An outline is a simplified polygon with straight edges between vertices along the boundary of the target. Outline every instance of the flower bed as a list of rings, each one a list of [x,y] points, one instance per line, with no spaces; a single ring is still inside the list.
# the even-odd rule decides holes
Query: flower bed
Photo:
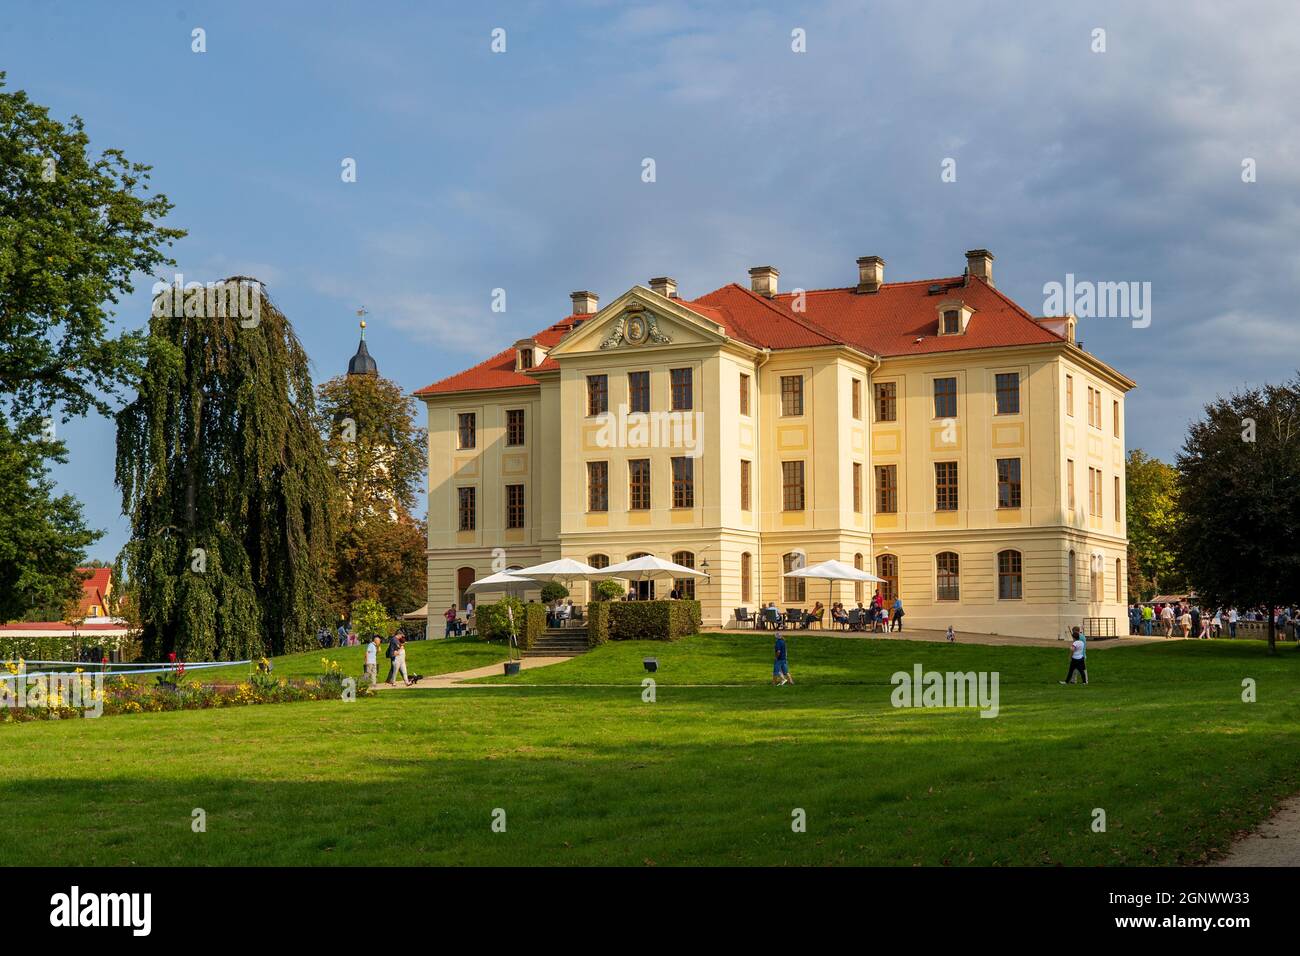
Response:
[[[9,697],[0,696],[0,724],[90,716],[89,711],[99,711],[103,715],[217,708],[343,698],[346,685],[339,663],[322,657],[322,675],[297,682],[273,676],[271,662],[264,658],[256,664],[247,680],[235,684],[204,684],[189,679],[183,662],[174,662],[167,671],[157,674],[154,682],[132,680],[125,677],[103,677],[79,668],[71,673],[60,675],[61,692],[50,690],[51,682],[45,677],[43,686],[35,686],[27,691],[25,706],[15,706],[13,693]],[[23,662],[6,662],[4,666],[15,679],[6,685],[13,689],[18,679],[30,685],[41,685],[42,678],[24,677]],[[361,698],[375,693],[366,682],[356,682],[355,696]]]

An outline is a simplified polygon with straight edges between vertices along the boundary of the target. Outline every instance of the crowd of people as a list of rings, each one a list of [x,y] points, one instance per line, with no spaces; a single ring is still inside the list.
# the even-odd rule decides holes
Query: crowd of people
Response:
[[[1236,607],[1218,607],[1211,610],[1184,600],[1128,605],[1130,635],[1208,639],[1222,637],[1237,638],[1238,623],[1242,621],[1268,621],[1268,608],[1249,609],[1240,613]],[[1279,631],[1284,631],[1287,625],[1297,620],[1298,613],[1295,607],[1274,608],[1275,621]]]
[[[840,601],[833,602],[829,610],[830,625],[842,629],[881,632],[901,632],[903,628],[904,609],[901,597],[894,598],[892,604],[878,591],[868,604],[858,601],[855,608],[848,608]],[[821,601],[816,601],[811,610],[792,608],[783,613],[773,600],[760,608],[756,621],[758,627],[777,629],[807,629],[813,626],[826,627],[827,610]]]

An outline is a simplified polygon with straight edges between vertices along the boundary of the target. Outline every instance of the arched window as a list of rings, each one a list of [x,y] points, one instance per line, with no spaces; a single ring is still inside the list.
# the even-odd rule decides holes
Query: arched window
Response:
[[[855,582],[855,600],[862,603],[864,599],[864,586],[862,582]],[[863,570],[863,555],[857,552],[854,556],[854,568],[857,570]]]
[[[1077,562],[1075,550],[1070,549],[1068,553],[1068,594],[1071,601],[1075,600],[1077,596]]]
[[[806,600],[805,579],[797,577],[783,577],[784,585],[784,601],[790,604],[801,604]],[[798,552],[791,552],[782,556],[783,572],[788,572],[805,566],[804,554]]]
[[[586,563],[595,568],[600,569],[608,567],[610,563],[608,555],[598,553],[589,555]]]
[[[1121,571],[1121,560],[1116,558],[1114,563],[1115,565],[1115,601],[1118,603],[1124,603],[1124,597],[1122,587],[1122,583],[1123,579]]]
[[[898,573],[898,559],[896,555],[890,554],[881,554],[876,557],[877,576],[885,579],[884,583],[880,585],[883,599],[892,606],[893,600],[899,596]]]
[[[457,606],[462,608],[466,605],[468,596],[466,590],[476,579],[476,572],[474,568],[469,566],[465,566],[457,569],[456,576],[456,602]]]
[[[655,600],[655,582],[652,580],[644,580],[630,583],[630,589],[635,592],[638,600]],[[650,556],[645,552],[635,552],[627,555],[627,560],[633,560],[637,558]]]
[[[674,586],[680,598],[693,600],[696,596],[696,578],[680,578],[674,580]],[[687,568],[694,569],[695,565],[694,553],[688,551],[679,551],[673,553],[671,560],[675,563]]]
[[[1015,550],[1005,550],[998,553],[997,559],[998,565],[998,599],[1021,599],[1023,591],[1022,578],[1022,557],[1020,552]]]
[[[740,557],[741,595],[742,604],[748,605],[752,599],[752,555],[748,552],[743,552]]]
[[[939,601],[956,601],[960,599],[960,562],[959,555],[953,552],[943,552],[936,555],[936,596]]]

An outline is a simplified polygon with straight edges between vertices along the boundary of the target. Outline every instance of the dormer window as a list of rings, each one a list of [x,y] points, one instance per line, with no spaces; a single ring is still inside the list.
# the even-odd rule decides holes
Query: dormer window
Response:
[[[546,358],[546,349],[542,348],[534,338],[525,338],[515,342],[514,347],[516,358],[516,372],[525,372],[538,366]]]
[[[958,299],[946,299],[937,305],[938,318],[937,328],[939,336],[960,335],[965,333],[974,309]]]
[[[531,369],[534,365],[534,352],[532,348],[524,348],[519,351],[519,362],[521,371]]]

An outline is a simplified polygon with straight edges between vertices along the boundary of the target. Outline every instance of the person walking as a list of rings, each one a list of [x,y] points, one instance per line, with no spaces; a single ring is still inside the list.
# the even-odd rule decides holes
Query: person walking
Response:
[[[1229,636],[1234,639],[1237,635],[1238,613],[1235,607],[1229,607],[1227,616],[1229,632]]]
[[[903,630],[903,622],[904,612],[903,603],[900,596],[896,596],[893,606],[891,625],[891,629],[901,633]]]
[[[775,642],[775,652],[772,683],[776,686],[794,683],[789,671],[786,641],[782,633],[778,630]]]
[[[380,641],[379,636],[374,636],[372,640],[366,645],[364,671],[363,679],[372,687],[377,681],[377,658]]]
[[[955,643],[955,632],[953,627],[951,624],[947,627],[945,635],[947,642],[951,643]]]
[[[1063,685],[1073,684],[1075,672],[1079,673],[1083,685],[1089,684],[1086,668],[1086,638],[1080,628],[1076,626],[1072,628],[1071,657],[1066,679],[1059,682]]]
[[[1185,639],[1190,635],[1192,623],[1192,616],[1185,606],[1179,618],[1179,624],[1182,631],[1182,635]]]
[[[1165,605],[1160,612],[1160,619],[1165,638],[1171,637],[1174,623],[1174,613],[1171,605]]]
[[[1142,605],[1141,611],[1142,617],[1142,632],[1144,636],[1151,637],[1153,632],[1154,612],[1153,608],[1149,605]]]
[[[394,686],[394,681],[397,671],[397,654],[402,645],[399,636],[396,632],[388,639],[386,651],[386,657],[391,662],[386,681],[389,686]]]

